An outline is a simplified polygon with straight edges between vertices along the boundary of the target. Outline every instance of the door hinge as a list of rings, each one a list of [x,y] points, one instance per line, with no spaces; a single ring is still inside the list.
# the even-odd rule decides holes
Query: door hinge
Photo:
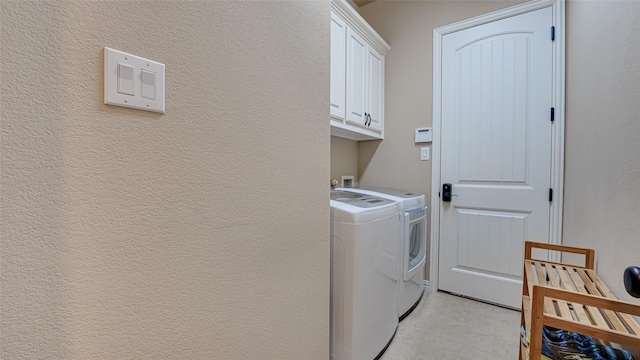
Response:
[[[555,26],[552,26],[551,29],[551,40],[554,41],[555,41]]]
[[[549,190],[549,195],[548,200],[550,203],[553,199],[553,190],[551,187]]]
[[[553,122],[555,119],[555,109],[553,106],[550,111],[550,120]]]

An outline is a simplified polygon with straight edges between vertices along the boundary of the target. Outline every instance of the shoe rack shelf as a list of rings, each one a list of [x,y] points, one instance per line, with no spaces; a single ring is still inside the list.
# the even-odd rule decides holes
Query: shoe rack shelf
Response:
[[[532,242],[526,242],[525,247],[521,326],[525,326],[530,338],[528,348],[522,340],[519,360],[541,359],[543,325],[566,330],[599,339],[605,343],[610,342],[640,350],[640,326],[633,316],[640,316],[640,305],[618,300],[594,271],[595,250]],[[584,255],[584,267],[533,259],[532,252],[533,248]]]

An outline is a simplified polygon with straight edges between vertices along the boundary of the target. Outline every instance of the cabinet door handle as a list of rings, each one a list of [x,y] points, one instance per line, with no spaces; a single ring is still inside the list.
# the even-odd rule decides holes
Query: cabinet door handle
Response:
[[[367,115],[368,119],[368,125],[366,126],[370,126],[371,124],[371,115],[369,114]]]
[[[368,119],[368,115],[365,111],[364,116],[365,114],[365,119],[364,126],[367,126]]]

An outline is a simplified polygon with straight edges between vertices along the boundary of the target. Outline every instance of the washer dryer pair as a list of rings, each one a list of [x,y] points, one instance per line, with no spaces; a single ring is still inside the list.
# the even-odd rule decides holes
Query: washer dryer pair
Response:
[[[397,297],[399,248],[394,238],[400,229],[400,205],[392,200],[349,192],[331,191],[330,199],[331,219],[331,245],[330,360],[370,360],[379,358],[393,339],[399,322]]]
[[[395,236],[399,245],[401,255],[399,260],[400,264],[398,290],[398,312],[402,321],[419,303],[423,295],[424,288],[423,283],[426,258],[427,209],[425,195],[395,189],[379,187],[359,187],[357,188],[340,188],[335,190],[380,197],[398,202],[400,206],[401,218],[401,228]]]

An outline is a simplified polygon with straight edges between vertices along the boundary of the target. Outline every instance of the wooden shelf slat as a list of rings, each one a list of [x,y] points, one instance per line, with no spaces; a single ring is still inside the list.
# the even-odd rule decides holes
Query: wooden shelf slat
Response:
[[[525,260],[525,282],[523,285],[523,291],[525,290],[529,291],[525,294],[531,296],[532,292],[532,288],[535,282],[535,279],[534,279],[532,270],[533,264],[531,260]]]
[[[562,288],[560,282],[556,273],[556,266],[552,265],[550,266],[546,266],[547,274],[552,286],[556,288]],[[564,318],[573,318],[568,304],[565,300],[557,299],[559,314],[561,316]]]
[[[548,281],[546,280],[546,276],[542,263],[536,261],[535,266],[536,272],[538,280],[538,284],[547,285]],[[555,308],[553,304],[553,300],[549,298],[545,298],[544,303],[545,311],[554,311]],[[532,295],[531,293],[530,296]]]
[[[523,300],[524,318],[530,320],[531,318],[531,309],[530,300],[529,296],[523,296]],[[530,334],[531,328],[531,321],[526,321],[525,324],[525,330],[527,334]]]
[[[588,270],[587,272],[600,290],[606,297],[615,299],[616,297],[601,279],[592,271]],[[640,326],[630,315],[622,313],[624,314],[619,314],[622,319],[635,334],[640,336]],[[621,322],[616,313],[609,310],[605,310],[605,312],[612,322],[617,330],[622,331],[626,331],[626,326]],[[593,272],[594,277],[591,274],[591,272]]]
[[[577,268],[572,268],[568,271],[579,293],[586,294],[592,294],[593,290],[589,290],[589,285],[579,273],[585,269]],[[604,328],[608,328],[605,321],[600,312],[599,309],[589,306],[584,306],[583,308],[590,320],[588,321],[595,325]],[[586,318],[581,322],[586,323]]]

